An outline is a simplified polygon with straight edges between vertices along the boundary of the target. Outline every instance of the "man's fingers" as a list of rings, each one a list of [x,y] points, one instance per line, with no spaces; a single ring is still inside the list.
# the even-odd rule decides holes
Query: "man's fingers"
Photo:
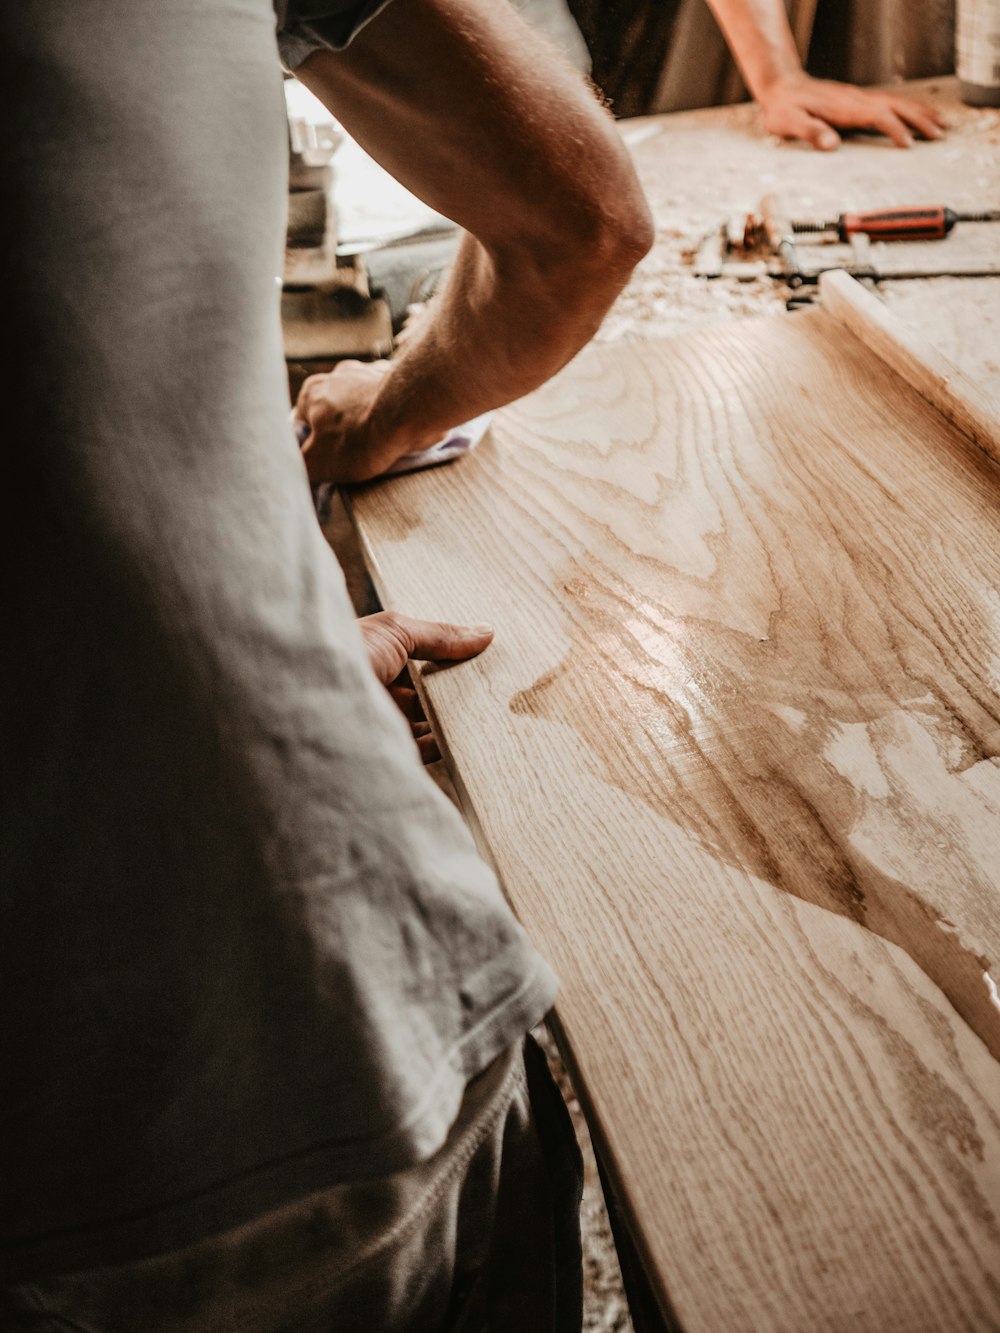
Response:
[[[486,624],[471,627],[415,619],[395,612],[382,612],[359,619],[358,625],[374,671],[383,684],[389,686],[395,682],[409,659],[438,662],[466,660],[483,651],[493,639],[493,627]]]
[[[302,450],[308,443],[313,433],[313,428],[309,422],[301,416],[292,415],[292,424],[298,446]]]
[[[799,75],[776,84],[761,100],[765,126],[770,133],[802,139],[821,149],[835,148],[840,141],[837,131],[866,131],[883,135],[900,147],[911,147],[915,134],[930,140],[940,138],[946,126],[934,108],[915,99],[857,87],[851,85]]]
[[[397,706],[406,718],[412,723],[420,723],[425,721],[422,707],[418,696],[415,690],[407,686],[391,685],[388,690]]]
[[[393,631],[399,635],[405,646],[407,657],[420,661],[442,661],[465,660],[483,651],[494,637],[493,627],[486,623],[471,627],[439,622],[419,620],[396,613],[382,613],[390,617]]]
[[[390,362],[365,363],[347,360],[338,363],[330,372],[307,377],[301,386],[292,416],[309,479],[313,482],[330,481],[359,481],[377,475],[387,465],[379,459],[371,432],[373,406],[390,367]]]
[[[879,112],[871,118],[870,127],[875,129],[887,137],[899,147],[910,147],[913,142],[913,136],[909,128],[890,106],[880,108]]]
[[[903,120],[924,139],[933,140],[943,137],[945,125],[939,114],[932,108],[910,99],[893,99],[893,108],[897,115]]]
[[[802,124],[795,130],[795,137],[810,143],[816,148],[822,151],[832,151],[840,145],[841,138],[833,127],[823,120],[802,110],[800,114]]]
[[[326,375],[316,374],[307,377],[303,382],[298,393],[293,411],[293,420],[309,422],[309,408],[315,398],[322,393],[326,380]]]
[[[433,734],[427,734],[416,739],[417,747],[424,766],[435,762],[441,758],[439,747]]]
[[[309,448],[314,442],[316,434],[315,418],[317,409],[317,403],[326,381],[326,375],[317,374],[306,378],[300,388],[292,413],[292,424],[300,450],[306,453],[307,457]]]
[[[809,143],[819,150],[830,151],[836,148],[840,143],[840,137],[830,124],[800,106],[787,103],[779,108],[765,113],[765,126],[769,132],[787,139],[798,139]]]

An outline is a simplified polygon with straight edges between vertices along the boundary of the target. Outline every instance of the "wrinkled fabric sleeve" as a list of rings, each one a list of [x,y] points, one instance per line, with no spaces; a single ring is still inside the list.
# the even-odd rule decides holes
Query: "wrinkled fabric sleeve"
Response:
[[[391,0],[323,0],[276,0],[278,46],[282,62],[286,69],[293,72],[315,51],[320,49],[343,50],[362,28],[388,6]]]

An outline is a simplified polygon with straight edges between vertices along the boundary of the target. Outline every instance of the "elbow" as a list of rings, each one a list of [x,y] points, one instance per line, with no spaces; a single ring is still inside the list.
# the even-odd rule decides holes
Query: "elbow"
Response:
[[[562,212],[554,234],[550,234],[544,247],[553,267],[566,273],[568,282],[587,281],[593,292],[604,291],[609,304],[627,283],[635,268],[652,247],[656,235],[648,202],[630,164],[626,162],[619,170],[579,191]]]
[[[572,212],[581,247],[595,267],[607,270],[624,284],[636,266],[652,247],[655,233],[650,208],[631,159],[616,134],[612,143],[606,145],[603,153],[595,155],[586,172],[582,172],[578,181],[578,196],[572,203]]]
[[[589,218],[578,213],[570,244],[565,237],[558,255],[552,249],[544,266],[549,295],[558,301],[562,310],[588,328],[588,337],[594,332],[629,281],[636,267],[651,248],[654,238],[653,222],[645,199],[641,196],[625,207],[621,201]]]
[[[586,170],[565,173],[548,182],[550,189],[531,191],[530,207],[514,217],[493,218],[476,236],[491,258],[498,279],[513,289],[530,290],[538,312],[543,305],[567,330],[567,338],[578,346],[592,335],[655,240],[655,230],[649,205],[625,149],[617,143],[609,153],[588,158]]]
[[[655,225],[652,213],[645,195],[640,190],[640,197],[639,206],[633,220],[633,229],[630,236],[630,242],[633,246],[632,269],[651,251],[655,240]]]
[[[655,228],[650,206],[632,162],[623,145],[618,143],[614,160],[601,183],[600,198],[600,215],[597,221],[598,234],[595,247],[606,260],[628,276],[651,249],[655,239]]]
[[[630,197],[616,199],[614,208],[607,212],[596,222],[594,237],[589,247],[596,263],[614,273],[624,285],[638,264],[650,250],[655,238],[653,218],[645,196],[637,182]]]

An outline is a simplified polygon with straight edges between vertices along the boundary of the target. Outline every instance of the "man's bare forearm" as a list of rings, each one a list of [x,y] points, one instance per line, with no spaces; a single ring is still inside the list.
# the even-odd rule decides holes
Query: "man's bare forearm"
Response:
[[[776,81],[800,73],[802,67],[783,3],[779,0],[707,0],[753,97],[760,101]]]
[[[466,233],[446,285],[429,318],[400,355],[375,407],[375,434],[383,439],[406,441],[409,450],[428,446],[452,425],[521,397],[556,373],[591,338],[631,270],[632,262],[609,262],[598,275],[571,252],[543,261],[512,248],[509,255],[487,251],[478,240]],[[639,256],[626,249],[629,261]],[[577,284],[586,284],[586,292],[576,290]]]
[[[381,376],[357,424],[311,463],[312,475],[354,481],[381,471],[400,455],[431,443],[457,422],[518,397],[549,378],[589,339],[653,237],[647,205],[613,123],[571,70],[508,10],[497,18],[486,0],[397,0],[342,53],[316,53],[297,72],[304,83],[323,100],[364,147],[409,189],[467,229],[456,264],[432,314],[386,375]],[[323,416],[321,397],[335,390],[333,379],[327,386],[308,384],[298,412],[312,424]],[[325,446],[317,423],[317,452]]]

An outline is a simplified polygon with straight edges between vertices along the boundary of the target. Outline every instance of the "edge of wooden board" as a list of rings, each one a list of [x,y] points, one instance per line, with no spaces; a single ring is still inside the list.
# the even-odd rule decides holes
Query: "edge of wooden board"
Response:
[[[822,310],[862,342],[995,462],[1000,464],[1000,412],[997,405],[957,366],[937,348],[885,306],[880,299],[844,271],[832,269],[822,274],[819,281]]]

